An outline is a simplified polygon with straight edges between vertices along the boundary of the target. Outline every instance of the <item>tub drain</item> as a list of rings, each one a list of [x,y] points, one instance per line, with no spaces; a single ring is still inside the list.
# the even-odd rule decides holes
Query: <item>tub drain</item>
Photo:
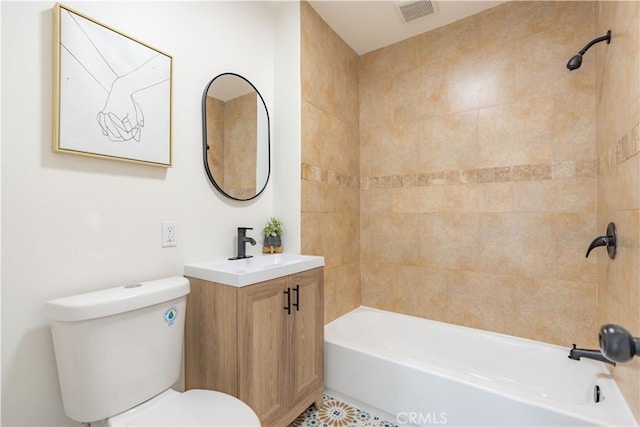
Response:
[[[601,396],[601,391],[599,385],[595,385],[593,392],[593,394],[594,402],[597,403],[604,399],[602,395]]]

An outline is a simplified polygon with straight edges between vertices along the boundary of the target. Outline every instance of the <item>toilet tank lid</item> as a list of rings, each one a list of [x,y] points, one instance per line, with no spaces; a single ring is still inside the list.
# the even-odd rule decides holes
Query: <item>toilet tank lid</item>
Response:
[[[59,321],[80,321],[108,316],[130,311],[172,300],[187,295],[190,290],[189,283],[186,278],[177,276],[162,279],[121,286],[50,300],[45,303],[45,314],[48,319]]]

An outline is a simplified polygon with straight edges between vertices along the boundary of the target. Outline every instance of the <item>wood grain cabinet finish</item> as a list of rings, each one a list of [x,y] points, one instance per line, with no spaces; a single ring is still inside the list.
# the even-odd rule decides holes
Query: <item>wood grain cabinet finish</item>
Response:
[[[185,385],[187,389],[204,389],[217,390],[236,396],[253,408],[264,426],[288,425],[312,403],[320,408],[323,400],[323,325],[323,267],[244,287],[236,287],[219,284],[189,277],[191,288],[187,301],[185,352]]]

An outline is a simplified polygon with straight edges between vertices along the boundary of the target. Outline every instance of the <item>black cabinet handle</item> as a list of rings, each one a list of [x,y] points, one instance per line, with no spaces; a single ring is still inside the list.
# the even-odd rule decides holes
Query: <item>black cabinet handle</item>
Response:
[[[284,291],[283,291],[284,293],[287,297],[287,304],[284,308],[286,311],[287,309],[287,314],[290,315],[291,313],[291,301],[290,288],[288,288]]]
[[[293,289],[295,293],[295,303],[293,303],[293,306],[296,307],[296,311],[299,311],[299,300],[300,302],[299,294],[299,290],[300,286],[298,283],[294,289]]]

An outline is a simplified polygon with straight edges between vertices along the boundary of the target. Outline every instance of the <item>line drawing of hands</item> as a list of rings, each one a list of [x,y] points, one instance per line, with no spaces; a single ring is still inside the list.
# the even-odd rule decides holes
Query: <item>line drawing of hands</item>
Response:
[[[105,110],[97,112],[97,120],[102,130],[103,135],[107,136],[110,141],[117,142],[127,141],[133,139],[139,143],[141,135],[141,129],[144,125],[144,118],[143,113],[140,107],[133,97],[130,97],[131,104],[134,106],[135,111],[134,116],[136,117],[135,126],[132,126],[128,112],[123,116],[119,116],[110,111],[105,105]],[[108,111],[106,114],[104,111]]]
[[[104,135],[108,136],[111,141],[127,141],[133,139],[139,142],[144,124],[144,114],[139,104],[135,99],[134,95],[138,92],[162,83],[168,80],[164,59],[161,55],[156,55],[137,68],[117,78],[113,82],[104,107],[98,114],[97,118]]]
[[[104,106],[96,115],[96,119],[102,134],[112,142],[123,142],[133,140],[140,143],[143,128],[145,124],[143,109],[135,98],[136,93],[170,80],[170,69],[164,56],[160,54],[156,54],[134,69],[124,72],[118,72],[106,56],[105,52],[99,48],[100,40],[96,40],[89,36],[72,14],[68,13],[63,16],[67,23],[67,31],[68,37],[63,38],[61,45],[105,91],[107,96]]]

